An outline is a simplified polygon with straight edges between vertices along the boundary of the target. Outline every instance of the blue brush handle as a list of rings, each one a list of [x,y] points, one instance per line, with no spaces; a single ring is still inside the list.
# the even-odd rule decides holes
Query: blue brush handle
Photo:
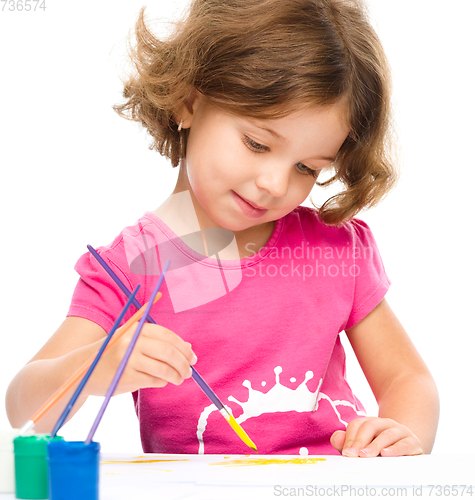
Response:
[[[130,296],[128,301],[121,313],[115,322],[110,332],[106,338],[92,363],[61,415],[51,433],[51,437],[55,437],[67,418],[71,410],[78,398],[91,375],[104,351],[123,318],[126,312],[130,306],[140,286],[139,284]]]
[[[90,252],[112,279],[119,287],[127,297],[130,297],[131,293],[121,280],[98,253],[91,245],[87,245],[87,247]],[[224,409],[227,412],[224,405],[218,397],[192,365],[192,377],[210,400],[220,410]],[[138,309],[142,307],[138,300],[134,298],[132,302],[134,306]],[[154,324],[157,324],[155,320],[148,313],[147,317],[148,321]]]

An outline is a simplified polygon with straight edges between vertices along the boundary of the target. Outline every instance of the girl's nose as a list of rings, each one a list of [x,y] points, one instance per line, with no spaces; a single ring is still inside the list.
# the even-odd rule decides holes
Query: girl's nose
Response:
[[[288,166],[280,166],[270,161],[270,164],[265,166],[256,178],[256,183],[257,187],[267,190],[272,196],[278,198],[285,197],[288,191],[291,171]]]

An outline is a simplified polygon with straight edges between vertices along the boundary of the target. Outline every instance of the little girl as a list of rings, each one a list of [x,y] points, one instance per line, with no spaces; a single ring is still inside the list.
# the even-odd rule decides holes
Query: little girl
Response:
[[[369,227],[355,216],[361,209],[375,205],[394,185],[395,173],[389,159],[389,73],[382,47],[358,0],[194,0],[184,20],[166,40],[157,39],[146,27],[142,9],[136,26],[137,48],[131,53],[137,70],[124,85],[125,103],[114,107],[121,116],[140,122],[153,138],[152,146],[180,169],[174,192],[153,212],[148,212],[98,252],[131,291],[140,283],[139,302],[146,303],[168,258],[172,261],[161,289],[163,296],[151,309],[156,324],[145,325],[116,393],[133,392],[144,452],[244,454],[249,451],[190,377],[193,364],[226,405],[263,454],[338,454],[363,457],[412,455],[431,452],[438,418],[438,393],[430,373],[384,298],[390,284]],[[21,427],[47,398],[98,349],[127,299],[89,252],[80,258],[75,268],[80,276],[67,317],[55,334],[11,382],[7,395],[7,410],[12,426]],[[379,405],[379,417],[369,417],[345,380],[345,356],[338,334],[345,331]],[[131,332],[104,354],[73,412],[91,395],[104,395],[131,338]],[[301,206],[315,184],[323,185],[340,180],[344,190],[316,209]],[[37,431],[50,432],[65,404],[48,413],[36,426]],[[317,183],[322,170],[335,172],[329,182]]]

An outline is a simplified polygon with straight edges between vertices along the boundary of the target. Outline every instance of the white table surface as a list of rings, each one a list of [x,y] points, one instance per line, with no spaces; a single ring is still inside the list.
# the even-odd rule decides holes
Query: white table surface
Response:
[[[409,497],[417,496],[475,498],[475,455],[427,455],[411,457],[362,459],[337,456],[275,456],[249,455],[245,456],[217,455],[108,454],[101,454],[100,483],[100,500],[136,499],[173,500],[260,500],[282,498],[315,498],[323,496],[361,497],[370,496]],[[14,494],[0,494],[0,499],[15,499]],[[471,489],[463,487],[471,485]]]

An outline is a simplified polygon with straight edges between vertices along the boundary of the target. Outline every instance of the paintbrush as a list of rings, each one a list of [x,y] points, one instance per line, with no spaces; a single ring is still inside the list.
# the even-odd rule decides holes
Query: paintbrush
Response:
[[[226,420],[243,442],[252,449],[257,452],[256,446],[246,433],[229,412],[221,401],[193,366],[192,367],[192,377],[206,395],[217,408],[221,414]],[[87,245],[88,250],[128,298],[131,293],[121,280],[98,253],[91,245]],[[141,306],[137,299],[133,299],[133,303],[135,307],[140,308]],[[152,323],[157,324],[155,320],[149,314],[147,317],[148,321]]]
[[[23,435],[28,431],[33,428],[40,418],[44,416],[74,385],[86,372],[96,356],[94,355],[83,364],[70,378],[66,380],[34,414],[19,430],[19,435]],[[115,335],[113,337],[106,349],[110,349],[113,344],[118,341],[120,337],[124,335],[132,325],[139,321],[145,311],[146,306],[143,306],[125,323],[122,330]],[[161,296],[160,292],[155,298],[155,303]]]
[[[95,358],[88,370],[81,381],[57,422],[51,433],[51,437],[54,438],[65,421],[90,377],[112,337],[119,326],[126,312],[130,306],[140,286],[138,285],[127,301],[119,316],[116,320],[110,332],[104,341]]]
[[[151,298],[143,315],[129,344],[125,354],[119,366],[106,394],[105,398],[88,435],[85,441],[85,445],[89,445],[92,441],[95,433],[110,400],[117,386],[124,371],[133,349],[135,345],[152,306],[155,297],[158,292],[170,263],[170,260],[168,260],[158,281],[152,293]]]

